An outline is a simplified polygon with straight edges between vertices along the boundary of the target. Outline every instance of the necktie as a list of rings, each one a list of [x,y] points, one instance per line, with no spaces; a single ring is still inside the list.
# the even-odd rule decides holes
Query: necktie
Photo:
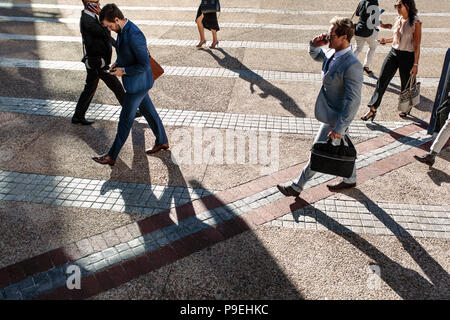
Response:
[[[334,53],[327,61],[324,69],[324,74],[326,74],[328,72],[329,66],[335,55]]]

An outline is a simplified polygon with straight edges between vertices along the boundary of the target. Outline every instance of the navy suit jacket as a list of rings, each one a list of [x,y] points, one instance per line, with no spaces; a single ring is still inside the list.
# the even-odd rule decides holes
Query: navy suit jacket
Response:
[[[117,66],[124,68],[126,74],[121,78],[126,92],[132,94],[151,89],[154,83],[147,46],[146,38],[142,32],[135,24],[128,20],[128,21],[117,38],[116,43],[117,60],[116,61]]]

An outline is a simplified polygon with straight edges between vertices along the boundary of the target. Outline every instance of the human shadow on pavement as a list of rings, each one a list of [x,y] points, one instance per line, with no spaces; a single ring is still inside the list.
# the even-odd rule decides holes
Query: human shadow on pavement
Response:
[[[223,58],[219,57],[216,53],[211,50],[205,49],[199,49],[211,55],[217,62],[220,66],[229,70],[239,73],[239,78],[240,78],[250,83],[250,90],[253,95],[255,91],[254,87],[256,86],[263,92],[258,95],[264,99],[271,96],[279,101],[282,107],[296,117],[305,117],[305,114],[294,100],[294,99],[287,94],[282,90],[263,78],[259,75],[250,69],[235,57],[232,56],[222,48],[216,48],[216,50],[223,54]]]
[[[302,299],[301,295],[276,263],[257,237],[247,236],[245,242],[252,249],[233,244],[230,248],[222,249],[217,252],[209,247],[202,247],[190,242],[197,250],[193,253],[205,250],[201,255],[192,262],[185,261],[180,263],[194,264],[198,272],[188,275],[194,280],[175,278],[184,272],[171,264],[168,274],[167,284],[158,293],[154,293],[160,299],[171,299],[175,298],[192,299],[216,299],[223,296],[234,298]],[[224,203],[211,193],[205,197],[203,191],[207,189],[198,181],[194,179],[186,181],[180,168],[173,160],[170,149],[151,155],[162,160],[168,171],[169,176],[166,186],[177,186],[171,191],[166,187],[158,199],[150,189],[144,189],[143,195],[147,194],[151,201],[146,204],[158,207],[158,202],[167,203],[163,198],[169,198],[172,206],[160,211],[160,221],[164,221],[165,227],[161,228],[155,226],[155,233],[148,234],[145,229],[140,230],[145,240],[144,247],[146,252],[155,250],[208,228],[217,228],[223,221],[216,216],[206,222],[204,215],[215,208],[226,207]],[[150,167],[133,167],[142,163],[139,158],[148,156],[144,153],[140,126],[134,126],[133,139],[134,159],[132,169],[138,170],[150,181]],[[120,184],[115,183],[118,179],[113,169],[111,173],[111,180],[106,182],[102,187],[102,193],[119,188]],[[203,290],[194,284],[208,276],[211,272],[220,286],[203,286]],[[123,196],[125,203],[124,209],[125,213],[132,214],[136,205],[135,198]],[[179,187],[185,191],[188,187],[192,188],[192,193],[185,193],[183,198],[175,192]],[[202,209],[198,206],[194,207],[191,202],[197,199],[203,204]],[[183,283],[182,287],[173,286],[169,283],[179,283]],[[208,275],[201,274],[208,271]],[[242,283],[248,283],[247,287]]]
[[[354,188],[344,193],[360,202],[392,232],[405,250],[417,264],[425,274],[426,278],[416,271],[408,268],[403,267],[400,263],[392,259],[368,241],[348,228],[329,216],[321,210],[316,209],[310,213],[307,209],[306,214],[308,215],[337,235],[343,238],[374,261],[372,262],[380,267],[380,278],[403,299],[448,299],[450,296],[450,276],[444,268],[432,257],[428,253],[420,244],[417,240],[413,237],[385,211],[358,189]],[[311,205],[299,197],[298,200],[305,207]],[[293,210],[294,220],[298,221],[299,213]]]
[[[438,186],[442,186],[442,184],[450,184],[450,175],[443,171],[435,168],[434,167],[430,167],[429,171],[427,173],[431,180]]]

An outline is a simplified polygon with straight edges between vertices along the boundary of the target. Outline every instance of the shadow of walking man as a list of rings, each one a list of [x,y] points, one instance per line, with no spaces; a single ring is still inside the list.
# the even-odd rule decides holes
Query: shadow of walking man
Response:
[[[275,99],[279,100],[281,106],[293,115],[297,117],[305,117],[305,114],[292,98],[282,90],[263,78],[255,72],[251,70],[236,58],[232,56],[220,47],[215,49],[223,54],[223,58],[221,58],[211,50],[201,49],[213,57],[221,67],[228,69],[239,74],[239,78],[249,82],[250,84],[250,90],[252,94],[255,92],[255,85],[263,92],[258,95],[262,98],[265,99],[270,96],[274,97]]]
[[[403,299],[450,299],[450,276],[440,264],[430,256],[428,252],[421,246],[419,242],[415,239],[385,211],[358,189],[353,189],[346,194],[363,204],[367,209],[371,213],[381,221],[396,237],[406,251],[425,274],[426,278],[416,271],[404,267],[398,262],[390,258],[379,249],[365,239],[312,205],[301,199],[296,200],[304,203],[303,204],[304,209],[297,211],[293,211],[294,220],[299,222],[299,215],[303,214],[311,217],[334,233],[343,238],[373,260],[375,265],[380,267],[380,278],[399,295]]]

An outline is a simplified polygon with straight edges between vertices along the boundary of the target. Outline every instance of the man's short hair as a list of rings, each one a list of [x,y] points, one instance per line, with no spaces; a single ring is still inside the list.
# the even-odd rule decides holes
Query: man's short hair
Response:
[[[350,42],[355,32],[354,25],[351,20],[351,19],[344,17],[339,17],[335,16],[330,22],[333,26],[336,26],[335,31],[337,36],[340,37],[344,35],[348,36],[347,37],[347,40]]]
[[[103,7],[100,13],[99,18],[100,22],[105,20],[109,22],[115,22],[115,18],[122,20],[124,19],[124,15],[116,5],[112,3],[113,4],[108,4]]]

